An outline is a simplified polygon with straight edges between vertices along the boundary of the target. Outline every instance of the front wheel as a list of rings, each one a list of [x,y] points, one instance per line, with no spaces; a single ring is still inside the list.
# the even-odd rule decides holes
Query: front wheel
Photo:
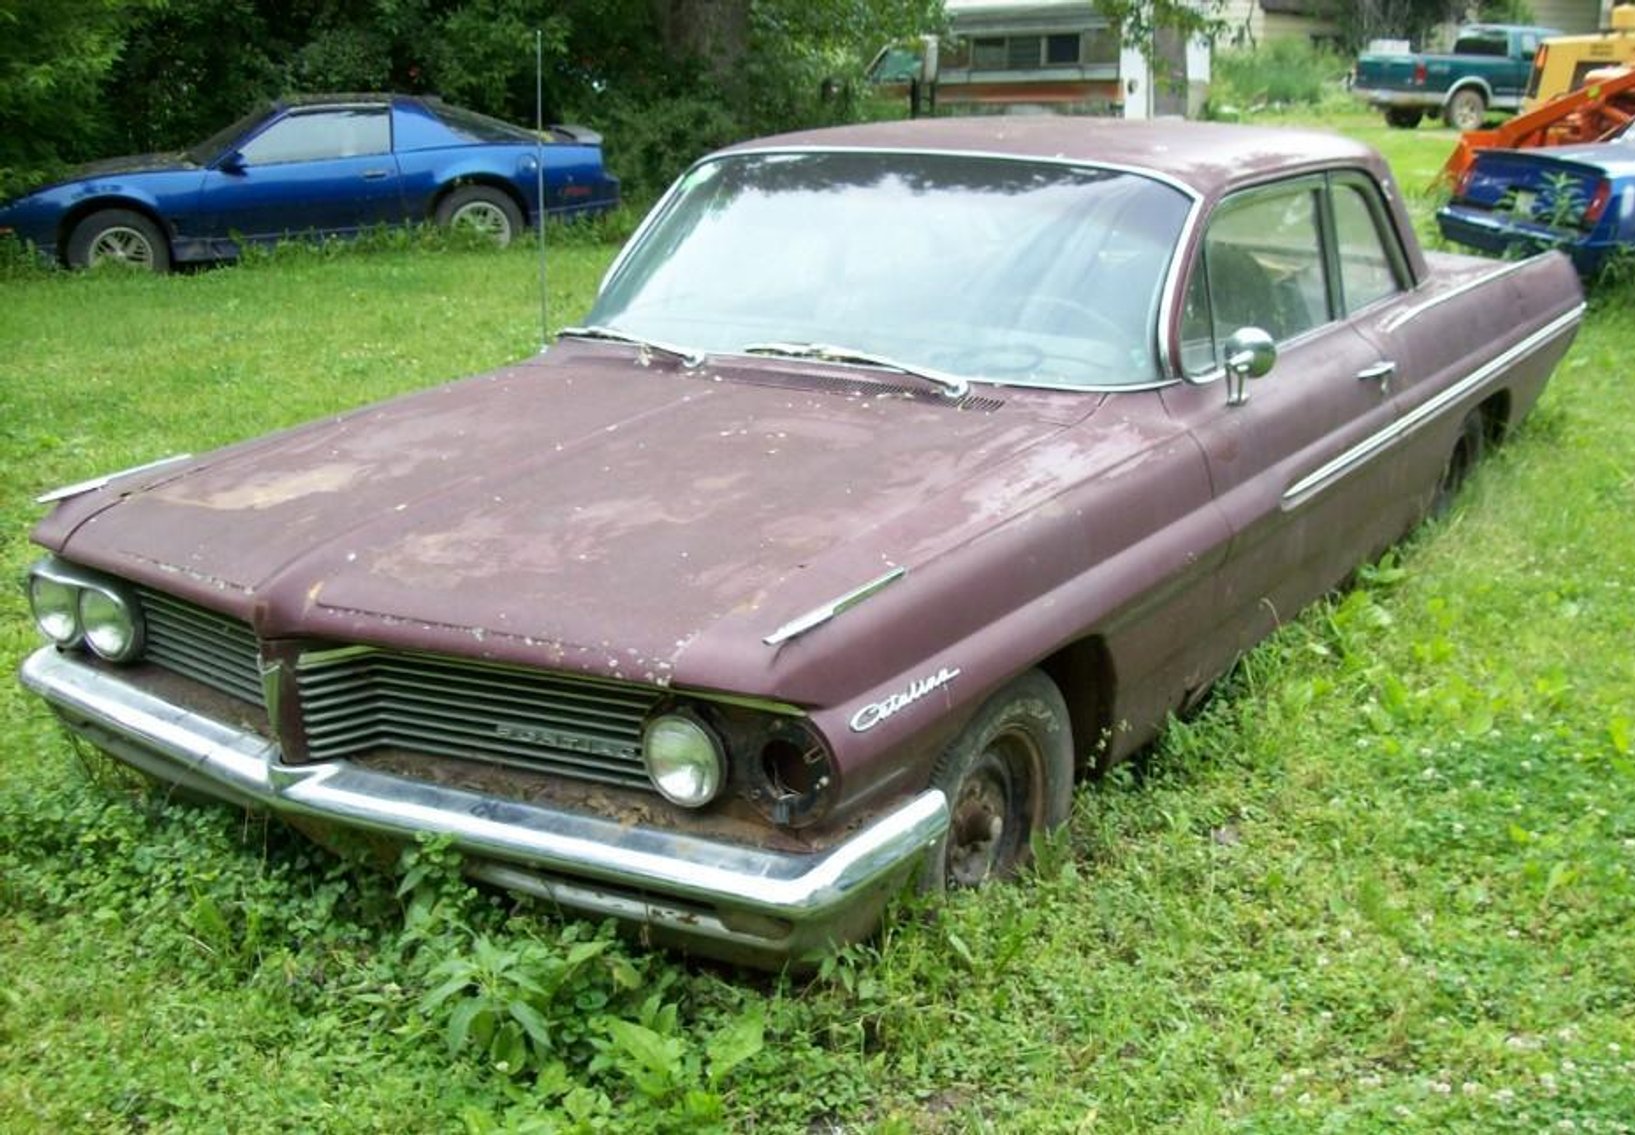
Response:
[[[435,215],[436,224],[443,227],[468,229],[490,239],[499,247],[507,247],[522,229],[523,221],[520,209],[506,193],[493,187],[478,185],[466,185],[455,189],[438,204]]]
[[[1385,117],[1387,124],[1391,127],[1401,129],[1415,129],[1423,119],[1423,110],[1407,108],[1393,108],[1385,110]]]
[[[950,810],[950,827],[942,843],[930,852],[920,880],[926,891],[975,886],[1014,875],[1029,859],[1033,834],[1055,829],[1066,821],[1071,811],[1074,760],[1068,711],[1059,689],[1040,671],[1028,671],[990,698],[938,761],[931,782],[945,793]]]
[[[1486,118],[1487,106],[1486,99],[1478,89],[1466,88],[1454,93],[1446,105],[1443,113],[1445,121],[1449,126],[1462,131],[1476,130],[1482,126]]]
[[[159,227],[140,213],[123,209],[106,209],[91,214],[77,224],[69,237],[66,253],[69,267],[87,268],[111,264],[139,270],[163,273],[169,270],[171,262],[169,245]]]

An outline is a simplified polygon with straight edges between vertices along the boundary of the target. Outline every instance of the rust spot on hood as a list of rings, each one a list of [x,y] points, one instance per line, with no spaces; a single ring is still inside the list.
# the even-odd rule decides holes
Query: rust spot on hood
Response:
[[[215,487],[184,479],[162,489],[156,495],[175,503],[226,511],[259,510],[279,506],[311,495],[341,492],[353,486],[369,472],[368,468],[362,464],[337,462],[287,470],[273,469],[251,473],[239,484]]]

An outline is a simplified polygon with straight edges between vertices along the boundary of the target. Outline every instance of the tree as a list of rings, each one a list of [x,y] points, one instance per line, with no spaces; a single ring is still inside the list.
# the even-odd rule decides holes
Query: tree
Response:
[[[148,0],[56,0],[48,5],[25,0],[0,0],[0,169],[0,195],[22,188],[40,171],[72,160],[107,137],[101,112],[103,89],[123,50],[130,25],[149,4]]]
[[[1329,0],[1328,8],[1341,28],[1344,41],[1353,50],[1361,48],[1374,38],[1407,39],[1421,46],[1439,25],[1460,17],[1469,5],[1461,0],[1334,0]]]
[[[1124,44],[1139,49],[1148,60],[1157,59],[1160,36],[1179,37],[1182,42],[1199,37],[1213,41],[1227,29],[1224,14],[1226,0],[1091,0],[1093,8],[1119,30]]]

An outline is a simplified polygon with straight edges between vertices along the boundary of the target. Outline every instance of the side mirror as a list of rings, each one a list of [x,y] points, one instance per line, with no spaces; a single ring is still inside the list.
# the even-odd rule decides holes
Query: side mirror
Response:
[[[1257,379],[1270,372],[1277,359],[1277,348],[1270,334],[1258,327],[1247,326],[1239,329],[1227,338],[1224,347],[1228,392],[1228,405],[1242,405],[1248,401],[1247,383],[1249,379]]]
[[[243,175],[246,170],[246,163],[241,152],[235,150],[227,153],[218,160],[216,167],[219,171],[229,175]]]

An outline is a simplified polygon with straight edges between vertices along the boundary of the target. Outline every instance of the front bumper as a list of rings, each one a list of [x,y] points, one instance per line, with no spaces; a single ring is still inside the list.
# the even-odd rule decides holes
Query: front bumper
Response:
[[[50,646],[24,660],[22,683],[44,698],[73,732],[151,776],[221,800],[290,817],[406,839],[425,833],[445,835],[467,856],[470,873],[498,885],[546,897],[576,911],[638,923],[650,937],[724,960],[774,967],[870,933],[886,901],[949,827],[946,797],[934,788],[908,800],[823,851],[801,854],[746,847],[393,776],[340,760],[311,765],[283,766],[276,742],[171,704]]]

